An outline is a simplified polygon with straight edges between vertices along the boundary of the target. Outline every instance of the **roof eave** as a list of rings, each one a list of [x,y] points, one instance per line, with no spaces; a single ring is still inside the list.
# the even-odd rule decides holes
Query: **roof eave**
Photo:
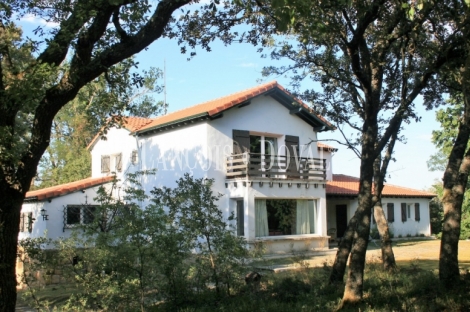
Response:
[[[181,124],[182,124],[195,121],[198,119],[204,118],[208,118],[210,117],[208,113],[204,112],[199,114],[183,118],[173,121],[161,124],[149,128],[141,129],[143,130],[138,130],[134,132],[137,136],[145,134],[150,132],[154,132],[159,129],[164,128],[175,126],[175,127]]]
[[[319,118],[319,117],[312,113],[301,103],[299,103],[299,100],[282,90],[278,88],[274,88],[264,93],[268,95],[275,99],[284,106],[293,114],[294,114],[315,128],[315,131],[320,132],[324,131],[335,130],[336,128],[332,125]],[[298,105],[294,105],[293,103],[298,103]]]

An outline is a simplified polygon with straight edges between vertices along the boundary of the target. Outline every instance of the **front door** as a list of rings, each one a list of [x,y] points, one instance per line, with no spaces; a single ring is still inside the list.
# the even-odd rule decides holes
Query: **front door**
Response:
[[[343,237],[347,227],[347,205],[336,205],[336,219],[337,233],[337,237]]]

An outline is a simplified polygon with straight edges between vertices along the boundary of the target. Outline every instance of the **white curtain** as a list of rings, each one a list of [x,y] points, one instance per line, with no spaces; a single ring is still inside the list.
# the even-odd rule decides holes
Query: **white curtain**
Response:
[[[315,233],[315,225],[317,218],[316,219],[317,206],[316,208],[317,201],[315,200],[309,200],[308,203],[309,212],[310,224],[310,233],[313,234]]]
[[[268,221],[266,204],[266,200],[264,199],[255,199],[255,236],[258,237],[269,236]]]
[[[315,233],[316,208],[316,201],[312,200],[297,200],[296,219],[296,234],[308,234]]]

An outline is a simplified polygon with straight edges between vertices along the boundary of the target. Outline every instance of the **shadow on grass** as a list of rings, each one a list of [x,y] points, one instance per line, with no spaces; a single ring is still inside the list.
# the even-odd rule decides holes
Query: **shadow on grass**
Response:
[[[194,301],[176,306],[168,306],[163,302],[152,307],[149,311],[223,311],[268,311],[272,312],[283,311],[334,311],[340,303],[344,289],[344,284],[329,285],[328,278],[332,267],[326,266],[321,267],[307,268],[278,273],[262,272],[262,278],[259,285],[245,285],[240,283],[230,295],[217,295],[213,288],[194,295]],[[364,301],[353,307],[345,307],[345,311],[460,311],[468,311],[470,307],[470,297],[468,293],[470,286],[470,275],[464,274],[451,290],[440,285],[436,271],[437,261],[429,260],[399,262],[399,268],[394,272],[382,272],[380,263],[370,263],[366,266],[364,284]],[[41,292],[37,294],[40,299],[50,301],[50,307],[59,306],[74,292],[73,288],[61,289],[48,286]],[[465,263],[463,267],[469,267],[470,263]]]

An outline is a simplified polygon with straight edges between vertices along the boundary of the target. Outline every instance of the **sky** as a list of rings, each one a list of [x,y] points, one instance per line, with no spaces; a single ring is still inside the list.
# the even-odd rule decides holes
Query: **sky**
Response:
[[[166,100],[169,105],[168,112],[174,111],[243,90],[267,82],[275,80],[289,90],[290,77],[280,76],[263,77],[261,73],[263,67],[271,65],[282,65],[280,61],[273,61],[268,57],[263,59],[255,46],[237,43],[229,46],[216,42],[211,45],[212,51],[208,52],[200,49],[196,50],[196,56],[188,61],[189,54],[181,54],[177,41],[163,38],[158,40],[136,56],[139,66],[138,70],[145,70],[151,67],[166,68]],[[418,102],[419,114],[422,118],[420,123],[405,124],[403,133],[407,140],[406,144],[396,143],[394,157],[397,161],[390,163],[386,183],[422,190],[426,190],[437,181],[441,181],[443,172],[429,172],[426,162],[437,151],[431,141],[432,131],[438,129],[440,125],[435,121],[435,111],[426,111]],[[359,160],[355,154],[336,142],[326,141],[328,145],[338,148],[333,158],[333,173],[359,177]],[[26,35],[43,22],[31,17],[21,20]],[[339,131],[331,132],[321,132],[318,137],[321,140],[343,140]],[[163,100],[163,94],[158,94],[155,99]]]

